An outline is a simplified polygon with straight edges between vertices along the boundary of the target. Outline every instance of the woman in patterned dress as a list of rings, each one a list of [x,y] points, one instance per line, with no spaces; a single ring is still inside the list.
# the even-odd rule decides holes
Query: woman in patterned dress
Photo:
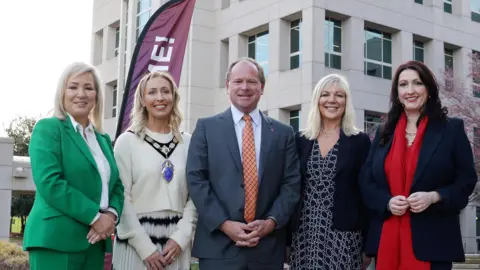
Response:
[[[310,110],[307,127],[297,137],[297,145],[301,162],[302,182],[302,195],[298,208],[291,221],[292,236],[291,241],[290,266],[292,270],[359,270],[369,263],[367,258],[362,255],[364,232],[368,218],[362,199],[358,183],[359,172],[368,154],[370,143],[369,137],[355,128],[355,115],[348,84],[345,78],[336,74],[331,74],[321,79],[314,89],[311,104],[319,104]]]
[[[113,254],[113,269],[118,270],[189,270],[191,245],[197,220],[196,209],[188,194],[185,171],[190,135],[179,131],[181,116],[178,105],[180,99],[175,82],[168,72],[153,72],[144,76],[136,89],[130,128],[117,139],[114,150],[125,192],[124,210],[117,228],[117,234]]]

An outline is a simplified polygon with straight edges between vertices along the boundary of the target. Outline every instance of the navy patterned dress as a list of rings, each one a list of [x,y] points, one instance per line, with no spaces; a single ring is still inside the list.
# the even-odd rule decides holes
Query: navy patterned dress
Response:
[[[332,228],[332,215],[335,185],[334,178],[336,171],[337,155],[339,142],[334,146],[323,159],[321,155],[320,149],[317,141],[315,141],[307,164],[307,178],[304,187],[304,199],[302,207],[299,228],[293,235],[291,256],[290,259],[290,269],[295,270],[358,270],[362,269],[362,254],[361,250],[362,242],[362,236],[361,231],[339,231]]]

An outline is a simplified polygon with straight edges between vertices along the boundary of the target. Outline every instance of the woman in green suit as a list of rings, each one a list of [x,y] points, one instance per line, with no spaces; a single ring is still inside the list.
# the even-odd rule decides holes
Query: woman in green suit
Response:
[[[37,190],[35,201],[27,222],[23,246],[29,253],[31,270],[98,270],[103,269],[104,253],[111,250],[111,235],[122,212],[124,199],[123,188],[115,161],[109,136],[102,132],[103,93],[100,80],[94,68],[84,63],[74,63],[67,68],[61,76],[55,96],[54,117],[42,119],[35,126],[31,138],[29,151],[33,177]]]

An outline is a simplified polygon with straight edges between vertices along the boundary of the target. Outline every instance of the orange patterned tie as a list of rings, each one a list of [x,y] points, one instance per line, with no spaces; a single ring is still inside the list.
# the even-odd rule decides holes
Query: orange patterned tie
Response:
[[[242,141],[243,170],[244,177],[245,195],[245,205],[244,218],[248,223],[253,221],[255,217],[257,196],[258,190],[258,178],[256,162],[256,156],[255,149],[253,128],[251,119],[250,115],[246,114],[243,118],[245,122],[245,126],[243,130]]]

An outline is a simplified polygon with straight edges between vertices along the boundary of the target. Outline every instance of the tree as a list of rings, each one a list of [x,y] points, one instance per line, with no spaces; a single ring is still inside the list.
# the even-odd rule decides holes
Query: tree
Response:
[[[13,138],[14,142],[14,156],[29,156],[28,152],[30,140],[31,135],[36,122],[35,118],[25,117],[20,116],[13,119],[5,130],[9,137]],[[35,194],[13,194],[12,199],[11,216],[21,217],[21,233],[23,234],[24,229],[27,216],[28,216],[33,205]]]
[[[29,214],[32,208],[35,196],[35,194],[25,193],[21,194],[14,194],[12,197],[11,216],[14,217],[20,217],[21,219],[21,235],[22,233],[23,235],[27,217]]]
[[[10,122],[8,126],[5,130],[8,136],[14,139],[14,155],[19,156],[28,156],[28,149],[30,141],[30,137],[36,122],[35,118],[23,117],[19,116],[14,119]]]
[[[469,70],[467,78],[457,78],[454,74],[453,69],[448,68],[442,72],[443,79],[440,83],[440,94],[443,102],[448,108],[450,115],[462,118],[465,124],[465,128],[470,140],[474,154],[476,171],[479,176],[480,174],[480,52],[469,54],[470,61],[469,66]],[[470,201],[475,203],[480,207],[480,184],[478,181],[475,190],[470,197]],[[465,87],[464,79],[472,79],[472,87]]]

